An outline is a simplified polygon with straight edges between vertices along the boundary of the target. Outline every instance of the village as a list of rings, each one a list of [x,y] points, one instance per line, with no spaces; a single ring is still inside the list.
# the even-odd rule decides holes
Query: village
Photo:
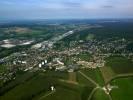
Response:
[[[127,52],[125,49],[126,43],[127,43],[125,39],[117,40],[108,42],[109,40],[98,41],[94,39],[94,40],[85,41],[83,40],[75,41],[71,41],[74,43],[71,48],[66,48],[66,50],[57,50],[53,49],[55,43],[65,37],[71,34],[73,34],[73,31],[69,31],[69,32],[64,34],[64,35],[57,37],[54,38],[48,41],[41,42],[34,45],[32,47],[25,51],[19,52],[17,52],[9,56],[0,59],[0,63],[6,66],[8,66],[7,68],[8,72],[6,73],[0,73],[0,79],[4,80],[4,82],[16,77],[12,76],[15,74],[17,70],[28,71],[34,71],[41,70],[45,71],[49,70],[62,71],[73,72],[80,69],[94,69],[102,67],[104,67],[105,63],[106,63],[105,58],[106,58],[113,55],[121,55],[127,57],[133,61],[133,53]],[[124,51],[120,54],[114,53],[117,52],[120,50]]]

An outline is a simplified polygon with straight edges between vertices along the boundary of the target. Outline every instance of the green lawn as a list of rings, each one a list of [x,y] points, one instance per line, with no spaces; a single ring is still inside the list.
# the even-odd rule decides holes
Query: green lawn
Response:
[[[113,100],[133,100],[133,78],[131,77],[127,78],[120,78],[112,81],[111,84],[111,85],[116,86],[118,86],[118,88],[114,88],[111,92],[111,97],[112,95]]]

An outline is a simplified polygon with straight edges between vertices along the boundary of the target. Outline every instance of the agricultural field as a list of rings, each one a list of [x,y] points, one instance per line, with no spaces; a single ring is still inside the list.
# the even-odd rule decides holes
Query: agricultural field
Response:
[[[51,100],[53,97],[56,100],[58,100],[64,97],[66,97],[66,100],[68,99],[72,100],[76,99],[77,100],[83,100],[82,98],[84,98],[84,100],[87,100],[86,98],[89,96],[89,91],[91,91],[91,88],[88,86],[83,86],[79,84],[70,83],[67,75],[69,74],[65,73],[55,72],[49,71],[51,72],[41,73],[43,72],[30,73],[29,72],[22,75],[20,75],[13,81],[2,87],[0,91],[0,94],[3,94],[0,97],[1,100],[9,100],[7,99],[19,100],[23,99],[27,100],[31,99],[36,100],[40,99],[43,100]],[[51,93],[50,86],[51,86],[54,85],[56,89],[55,93],[50,94],[52,95],[47,96],[47,94]],[[60,81],[63,80],[65,81]],[[45,96],[46,94],[46,98]],[[14,95],[15,94],[17,95]]]
[[[106,85],[113,77],[117,76],[116,75],[113,71],[111,67],[105,67],[107,66],[101,68],[98,70],[100,70],[105,83]]]
[[[128,77],[126,78],[120,78],[116,79],[111,82],[111,86],[112,85],[117,87],[115,88],[111,91],[112,100],[132,100],[133,98],[133,94],[132,89],[133,91],[133,84],[132,86],[133,82],[133,77]]]
[[[89,86],[93,88],[95,87],[95,84],[94,84],[82,75],[78,72],[77,75],[77,82],[82,85],[85,86]]]
[[[133,73],[133,62],[130,60],[124,57],[120,56],[112,56],[114,57],[110,57],[106,59],[106,66],[111,67],[111,69],[115,72],[113,73],[120,74]]]
[[[105,93],[103,90],[99,89],[97,89],[93,95],[91,100],[110,100],[108,95],[106,94]]]
[[[85,69],[80,71],[82,72],[93,80],[101,86],[104,86],[105,82],[104,84],[104,80],[101,73],[99,69],[98,68],[96,69]]]

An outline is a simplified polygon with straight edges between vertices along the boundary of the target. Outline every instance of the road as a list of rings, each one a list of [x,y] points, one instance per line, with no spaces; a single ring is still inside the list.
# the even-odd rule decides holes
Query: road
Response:
[[[97,86],[99,86],[99,84],[98,84],[93,80],[89,77],[80,71],[78,72],[88,80],[90,81]]]
[[[91,100],[91,99],[93,95],[96,91],[98,89],[100,89],[100,87],[95,87],[90,94],[88,99],[86,100]]]
[[[96,86],[92,91],[89,96],[88,100],[92,100],[91,99],[93,95],[97,89],[102,89],[103,90],[101,86],[89,77],[80,71],[78,72],[88,80],[92,82],[92,83],[96,85]],[[111,98],[110,94],[107,94],[109,98],[109,100],[112,100],[112,96]],[[104,92],[106,93],[105,90]]]
[[[45,98],[52,94],[56,92],[57,91],[51,91],[51,92],[45,95],[40,97],[39,100],[43,100],[43,98]]]
[[[128,73],[130,74],[120,74],[115,76],[111,79],[109,79],[111,80],[106,83],[107,84],[108,84],[113,80],[118,78],[131,77],[133,76],[133,73]]]

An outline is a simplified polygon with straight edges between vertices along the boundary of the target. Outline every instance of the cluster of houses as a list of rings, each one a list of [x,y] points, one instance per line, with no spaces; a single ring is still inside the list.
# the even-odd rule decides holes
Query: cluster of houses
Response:
[[[94,62],[90,61],[92,62],[82,61],[78,61],[77,64],[82,66],[82,68],[87,68],[94,69],[98,67],[104,67],[105,63],[104,61],[100,62]]]
[[[120,87],[116,86],[113,86],[109,84],[108,83],[106,87],[105,85],[102,89],[105,91],[106,94],[111,94],[109,93],[113,90],[111,89],[118,89]]]
[[[20,68],[25,71],[32,70],[36,68],[37,70],[39,69],[43,69],[47,68],[49,69],[53,69],[56,71],[65,71],[72,72],[78,69],[79,68],[87,68],[94,69],[98,67],[104,67],[105,63],[105,62],[104,58],[108,57],[113,54],[113,53],[109,51],[113,49],[114,51],[125,48],[125,44],[126,44],[125,40],[121,40],[111,41],[108,43],[108,42],[103,40],[103,41],[92,40],[86,41],[82,40],[76,41],[74,41],[70,44],[75,45],[63,51],[57,51],[52,49],[53,44],[58,41],[65,37],[74,33],[74,31],[70,31],[60,36],[52,38],[51,40],[41,42],[34,45],[31,48],[24,52],[20,53],[16,53],[11,56],[0,59],[0,63],[7,62],[8,65],[13,66],[23,66],[18,68]],[[78,56],[72,56],[74,55],[78,55],[80,52],[82,55],[82,52],[88,52],[91,56],[91,60],[88,61],[78,58]],[[127,54],[126,56],[125,53],[120,54],[122,55],[133,59],[133,54],[127,52]],[[70,57],[70,60],[74,63],[66,64],[64,60],[66,57]],[[27,45],[33,42],[34,41],[22,41],[23,43],[23,45]],[[0,43],[10,44],[9,43],[11,42],[9,40],[5,40]],[[49,57],[54,55],[55,53],[57,56],[52,58],[52,59],[50,62],[48,59]],[[48,48],[45,53],[42,50],[46,49]],[[119,42],[122,42],[120,46]],[[77,42],[80,45],[76,45]],[[13,58],[14,60],[11,59]],[[8,63],[11,62],[13,63]],[[40,49],[41,48],[41,51]]]

